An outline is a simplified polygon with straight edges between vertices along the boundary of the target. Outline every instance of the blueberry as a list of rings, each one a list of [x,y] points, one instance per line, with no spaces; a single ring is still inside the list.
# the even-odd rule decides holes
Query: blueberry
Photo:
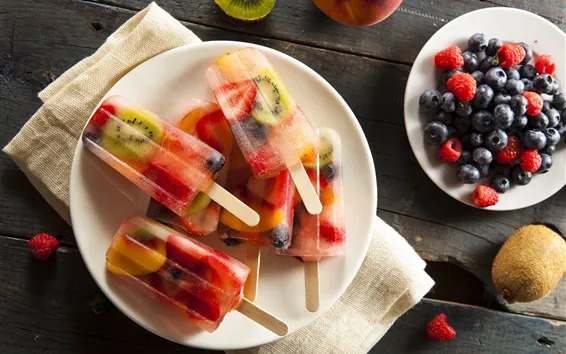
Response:
[[[517,79],[509,79],[505,85],[505,90],[511,95],[515,95],[519,94],[523,92],[525,86],[523,82]]]
[[[542,112],[540,112],[535,116],[530,118],[528,124],[530,128],[539,130],[543,130],[547,128],[549,124],[549,120],[547,116]]]
[[[468,40],[468,48],[473,52],[480,52],[486,50],[486,49],[488,45],[488,41],[484,34],[482,33],[475,33],[475,34],[471,36]]]
[[[532,81],[528,79],[524,78],[522,78],[521,81],[523,82],[524,86],[524,91],[534,91],[533,84],[532,86]]]
[[[321,169],[321,172],[322,176],[327,180],[325,181],[330,181],[334,179],[336,175],[337,169],[335,165],[331,163],[325,166]]]
[[[493,158],[493,156],[491,152],[487,149],[483,147],[479,147],[474,149],[472,153],[472,157],[473,161],[480,165],[486,165],[490,164]]]
[[[494,96],[494,92],[492,88],[486,84],[482,84],[477,87],[475,95],[472,101],[472,106],[473,104],[474,109],[478,110],[487,108],[491,102]]]
[[[428,123],[424,130],[425,143],[433,145],[439,145],[446,141],[448,137],[448,130],[445,124],[437,121],[432,122]]]
[[[524,115],[527,111],[528,106],[528,102],[526,98],[524,96],[520,95],[516,95],[511,98],[511,100],[509,104],[511,108],[515,114],[515,116],[520,116]]]
[[[465,164],[461,166],[460,166],[457,171],[457,176],[460,181],[465,184],[472,184],[477,182],[480,178],[480,171],[473,165],[469,164]]]
[[[456,106],[456,110],[455,111],[457,115],[461,117],[465,117],[471,115],[473,110],[471,105],[470,102],[463,103],[459,102],[458,102]]]
[[[547,138],[546,138],[545,134],[540,131],[534,130],[527,130],[524,135],[523,140],[523,145],[528,149],[532,149],[539,150],[545,147],[547,142]]]
[[[495,128],[495,121],[493,116],[491,113],[482,110],[482,111],[475,112],[472,116],[471,120],[471,124],[473,128],[477,131],[481,133],[485,133],[489,132]]]
[[[561,91],[560,85],[558,81],[556,80],[554,80],[551,90],[550,89],[549,95],[553,95],[552,96],[559,94]]]
[[[560,137],[561,137],[557,129],[553,128],[546,128],[548,129],[544,130],[544,135],[546,136],[547,142],[546,146],[555,146],[560,141]]]
[[[504,193],[509,190],[510,186],[510,182],[509,179],[504,176],[500,175],[497,175],[492,178],[489,185],[499,193]]]
[[[503,42],[499,39],[495,38],[491,38],[488,42],[488,45],[486,49],[485,48],[486,55],[490,56],[494,56],[496,55],[498,50],[503,44]]]
[[[441,79],[444,84],[446,84],[449,79],[454,75],[458,73],[462,73],[463,72],[462,70],[458,68],[459,69],[455,69],[447,71],[446,71],[442,74]]]
[[[266,126],[262,124],[255,119],[250,117],[242,121],[241,125],[243,129],[257,140],[261,141],[265,141],[267,134],[266,130]]]
[[[564,93],[560,93],[553,96],[553,100],[552,103],[554,108],[558,110],[566,110],[566,94]],[[562,112],[562,116],[563,115],[566,113]]]
[[[548,145],[540,151],[543,153],[551,156],[552,155],[555,153],[556,149],[556,145]]]
[[[484,137],[481,133],[477,133],[473,132],[474,133],[471,133],[469,138],[470,142],[470,144],[474,147],[478,147],[483,146],[484,142]]]
[[[172,268],[168,268],[168,272],[171,276],[173,279],[177,279],[177,280],[181,278],[183,274],[183,271],[180,269],[176,267],[170,267]]]
[[[497,91],[502,89],[505,85],[507,81],[507,76],[504,70],[500,67],[495,67],[488,70],[485,76],[485,83],[492,87],[493,89]]]
[[[487,56],[480,62],[480,66],[479,70],[485,73],[490,69],[495,66],[494,61],[494,56]]]
[[[215,153],[211,153],[211,155],[207,157],[206,162],[207,167],[210,171],[214,173],[219,171],[220,170],[221,170],[225,163],[225,159],[223,155],[217,152],[213,152]]]
[[[523,171],[521,167],[517,164],[516,166],[512,168],[511,174],[511,178],[514,183],[521,185],[526,185],[531,181],[532,177],[532,173]]]
[[[533,55],[533,53],[531,47],[527,44],[523,42],[519,42],[518,44],[522,46],[525,51],[525,56],[523,60],[522,59],[521,64],[526,64],[532,59]]]
[[[433,89],[429,89],[424,91],[421,95],[419,99],[419,103],[422,108],[427,111],[435,111],[440,107],[441,95],[439,91]]]
[[[88,144],[91,142],[97,144],[99,144],[101,139],[99,129],[94,129],[91,125],[87,125],[82,135],[82,137],[83,143]]]
[[[464,60],[464,62],[463,67],[464,71],[470,73],[476,71],[479,67],[479,60],[477,56],[473,52],[469,51],[466,51],[461,54]]]
[[[460,158],[455,162],[460,165],[464,165],[470,162],[471,160],[471,153],[467,150],[463,150],[461,153]]]
[[[506,74],[507,74],[507,79],[510,80],[520,80],[520,74],[518,70],[514,68],[506,68],[508,69],[504,69]]]
[[[532,84],[535,91],[540,94],[541,93],[548,93],[552,90],[553,82],[554,84],[554,79],[548,74],[541,74],[536,76],[533,80]]]
[[[540,154],[541,160],[541,165],[537,172],[541,174],[548,172],[548,171],[551,167],[553,163],[552,157],[551,156],[547,154],[542,153]]]
[[[275,227],[270,233],[270,240],[274,248],[280,248],[284,247],[287,243],[289,239],[289,230],[285,227]]]
[[[483,83],[485,78],[485,74],[481,71],[479,70],[477,70],[473,72],[472,71],[471,75],[475,80],[477,84],[478,85],[479,85]]]
[[[543,99],[543,104],[542,108],[543,112],[545,110],[550,110],[551,108],[551,103],[553,103],[549,100],[544,100],[544,97]]]
[[[240,244],[241,244],[241,240],[235,238],[229,237],[226,238],[222,240],[227,246],[236,246]]]
[[[547,109],[546,108],[541,111],[548,117],[549,122],[548,127],[552,128],[556,127],[559,123],[561,119],[560,114],[556,109],[551,108]]]
[[[521,79],[526,78],[526,79],[533,80],[537,73],[535,67],[529,64],[525,64],[527,65],[523,65],[519,68],[519,72]]]
[[[511,98],[513,97],[506,93],[499,92],[494,96],[493,103],[494,105],[505,104],[509,104],[511,100]]]
[[[494,174],[497,175],[503,176],[509,178],[511,172],[512,166],[507,164],[499,164],[497,163],[494,168]]]
[[[451,138],[456,137],[460,134],[458,130],[455,126],[451,125],[447,125],[448,134],[448,138]]]
[[[457,131],[459,135],[463,135],[464,134],[468,131],[470,124],[470,118],[468,117],[464,117],[457,116],[453,117],[453,124]]]
[[[504,130],[500,129],[496,129],[487,134],[485,138],[485,147],[491,151],[498,151],[502,149],[507,145],[508,141],[508,136]]]
[[[506,104],[500,104],[495,107],[494,112],[495,124],[498,128],[505,129],[509,128],[512,124],[514,119],[514,113],[510,106]]]
[[[490,171],[490,165],[488,164],[484,165],[476,165],[476,168],[478,168],[481,177],[485,177],[489,175]]]
[[[456,108],[456,99],[453,93],[449,92],[447,92],[442,95],[441,99],[440,104],[441,109],[446,112],[454,112]]]
[[[515,117],[513,121],[512,127],[516,129],[517,130],[522,130],[527,126],[528,122],[528,117],[524,115],[520,116],[515,116]]]
[[[562,121],[555,127],[560,135],[562,138],[562,136],[566,136],[566,119],[563,117]],[[566,110],[564,110],[562,115],[564,115],[564,112],[566,112]]]

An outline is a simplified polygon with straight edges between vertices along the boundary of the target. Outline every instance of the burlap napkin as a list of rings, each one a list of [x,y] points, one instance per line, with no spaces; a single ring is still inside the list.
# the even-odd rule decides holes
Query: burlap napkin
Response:
[[[44,104],[24,126],[18,134],[4,149],[24,172],[31,182],[64,219],[70,222],[69,207],[69,175],[74,151],[81,132],[91,112],[107,91],[125,74],[140,63],[167,50],[191,43],[199,43],[200,39],[153,2],[121,26],[94,54],[75,65],[39,94]],[[241,351],[236,353],[365,353],[384,335],[397,318],[418,302],[433,285],[433,281],[424,271],[425,264],[403,238],[380,219],[376,217],[371,245],[359,272],[346,292],[330,310],[309,326],[276,342],[259,347]]]

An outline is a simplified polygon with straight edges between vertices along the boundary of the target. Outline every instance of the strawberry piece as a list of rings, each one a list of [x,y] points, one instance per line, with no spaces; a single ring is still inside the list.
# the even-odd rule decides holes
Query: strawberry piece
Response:
[[[165,204],[169,201],[171,197],[181,201],[187,201],[189,197],[194,193],[181,178],[176,173],[180,172],[176,168],[160,161],[155,157],[150,160],[147,168],[144,172],[144,175],[164,190],[157,189],[155,197],[157,200]]]
[[[224,112],[227,113],[227,118],[237,120],[246,118],[250,115],[255,98],[256,98],[257,90],[256,86],[253,80],[245,80],[243,81],[229,83],[219,88],[215,91],[215,95],[219,101],[226,101],[230,108]]]
[[[269,163],[269,159],[268,155],[266,151],[261,149],[253,154],[254,155],[249,156],[248,163],[255,175],[259,177],[263,176],[270,172],[269,169],[270,165]]]
[[[312,183],[316,185],[316,171],[312,169],[307,169],[306,171],[308,176]],[[319,177],[320,189],[323,189],[327,187],[329,183],[324,176],[321,175],[323,174],[319,174]]]
[[[529,172],[534,173],[541,167],[542,159],[540,155],[537,150],[527,150],[520,156],[519,161],[520,166],[525,172]]]
[[[464,62],[460,48],[454,45],[439,52],[435,55],[434,59],[436,66],[446,69],[455,69],[459,68],[463,66]]]
[[[556,63],[553,57],[548,54],[544,54],[536,58],[535,65],[536,71],[540,74],[545,74],[553,75],[556,69]]]
[[[345,230],[342,228],[326,220],[321,220],[319,228],[320,233],[320,237],[330,243],[340,243],[344,241],[345,237]]]
[[[533,117],[539,114],[541,111],[543,107],[543,100],[540,95],[535,92],[527,91],[526,91],[521,94],[527,99],[528,104],[527,111],[527,115]]]
[[[517,137],[513,136],[509,136],[507,145],[501,150],[497,151],[496,156],[497,161],[502,164],[509,164],[516,160],[522,153],[523,149],[521,142]]]
[[[462,151],[462,145],[459,140],[455,138],[451,138],[442,144],[438,151],[439,157],[440,160],[446,162],[456,162],[460,158]]]
[[[482,185],[478,185],[474,191],[472,197],[474,205],[481,207],[486,207],[494,205],[499,201],[499,196],[496,190],[488,186]]]
[[[450,78],[447,82],[447,86],[450,91],[462,102],[467,102],[471,101],[474,97],[476,92],[477,83],[475,79],[469,74],[465,73],[457,73]]]
[[[100,128],[105,125],[110,118],[110,116],[115,114],[116,113],[116,109],[115,108],[112,104],[104,103],[97,109],[93,115],[90,120],[90,124],[91,124],[99,128]]]
[[[275,207],[282,207],[286,202],[288,193],[287,192],[290,188],[292,182],[288,170],[284,170],[278,175],[266,181],[265,192],[263,198],[269,203]]]
[[[444,314],[440,314],[429,322],[426,328],[426,333],[429,338],[438,341],[448,341],[452,339],[456,336],[456,333],[452,326],[447,323],[447,316]]]
[[[509,68],[513,66],[518,65],[524,58],[526,54],[525,49],[521,45],[517,44],[510,43],[506,43],[498,49],[497,56],[499,63],[502,68]]]
[[[219,109],[200,118],[197,122],[195,127],[196,135],[198,138],[223,154],[228,153],[233,146],[234,138],[222,111]]]

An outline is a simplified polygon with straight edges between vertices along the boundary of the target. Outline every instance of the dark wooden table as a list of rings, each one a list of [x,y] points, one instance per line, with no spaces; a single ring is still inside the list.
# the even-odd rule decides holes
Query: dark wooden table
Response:
[[[477,210],[459,203],[440,191],[423,172],[412,154],[404,131],[402,102],[406,80],[414,58],[431,35],[450,20],[466,12],[489,6],[511,6],[526,9],[544,17],[566,30],[566,2],[562,0],[531,1],[525,0],[438,0],[434,1],[406,0],[392,16],[381,24],[366,28],[353,28],[340,25],[327,18],[308,0],[279,0],[270,16],[259,23],[247,24],[229,19],[218,10],[212,0],[160,0],[159,4],[204,40],[239,40],[261,44],[284,52],[307,64],[328,80],[352,107],[370,143],[378,176],[379,200],[378,215],[399,231],[429,263],[427,269],[438,283],[427,298],[401,318],[371,352],[379,353],[420,352],[474,353],[517,352],[565,352],[566,345],[566,280],[546,299],[533,303],[508,307],[496,300],[489,277],[491,262],[501,244],[518,227],[529,222],[547,222],[566,232],[566,187],[542,204],[516,211],[496,213]],[[99,290],[87,271],[77,249],[71,228],[48,206],[9,157],[1,153],[0,168],[0,353],[56,352],[61,353],[130,352],[199,352],[166,341],[142,329],[113,307]],[[40,105],[37,93],[79,60],[93,53],[115,29],[136,12],[147,5],[148,0],[0,0],[0,146],[7,144]],[[44,263],[34,260],[27,246],[27,239],[39,232],[48,232],[60,237],[62,246],[54,258]],[[458,333],[456,340],[436,344],[426,339],[423,328],[432,317],[441,312],[447,313]]]

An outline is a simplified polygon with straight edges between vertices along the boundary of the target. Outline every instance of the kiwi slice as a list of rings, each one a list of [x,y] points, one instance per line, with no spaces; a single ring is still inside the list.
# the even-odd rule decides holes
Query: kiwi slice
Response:
[[[205,208],[210,204],[211,200],[209,196],[202,192],[199,192],[191,204],[185,212],[185,216],[188,216],[193,215],[199,212]]]
[[[104,126],[102,137],[102,145],[106,150],[119,158],[126,159],[142,159],[148,156],[155,148],[151,141],[160,144],[163,138],[163,127],[159,117],[150,112],[134,108],[123,108]]]
[[[274,72],[267,70],[263,73],[255,77],[254,80],[257,86],[258,92],[261,93],[262,101],[263,101],[261,105],[257,100],[254,103],[251,114],[257,121],[265,125],[276,125],[288,114],[291,100],[288,92]]]
[[[271,11],[275,4],[276,0],[215,0],[216,4],[229,16],[236,19],[250,22],[260,20],[267,16]]]
[[[323,135],[320,139],[320,150],[318,156],[318,162],[319,170],[331,163],[333,159],[333,148],[332,141],[328,137]],[[315,162],[306,163],[302,164],[307,168],[316,168],[316,160]]]

